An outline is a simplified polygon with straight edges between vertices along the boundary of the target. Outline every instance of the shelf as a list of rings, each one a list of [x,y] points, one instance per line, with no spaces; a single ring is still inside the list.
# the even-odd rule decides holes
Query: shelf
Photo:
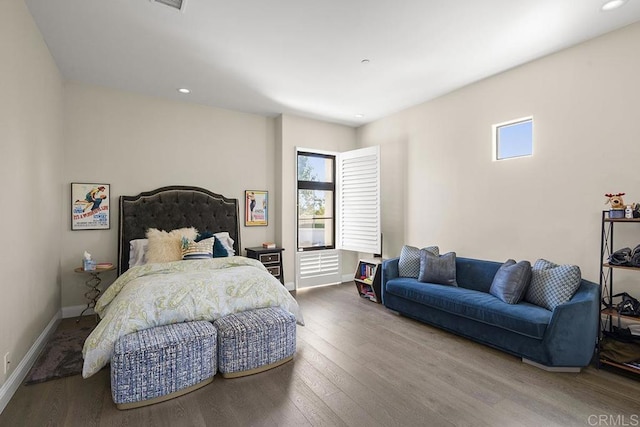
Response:
[[[605,308],[601,310],[601,314],[618,317],[638,322],[640,322],[640,317],[637,317],[625,315],[621,315],[613,308]]]
[[[376,303],[381,303],[381,268],[382,260],[377,259],[369,260],[361,259],[358,263],[353,280],[360,296]],[[361,278],[366,275],[366,279]]]
[[[608,268],[623,269],[627,270],[631,270],[640,271],[640,267],[624,266],[612,265],[608,263],[604,263],[603,266],[603,267]]]
[[[607,360],[607,359],[600,358],[600,363],[608,365],[631,372],[638,374],[640,374],[640,369],[634,367],[619,363]]]
[[[604,221],[607,222],[621,222],[638,223],[640,222],[640,218],[626,219],[628,218],[604,218]]]

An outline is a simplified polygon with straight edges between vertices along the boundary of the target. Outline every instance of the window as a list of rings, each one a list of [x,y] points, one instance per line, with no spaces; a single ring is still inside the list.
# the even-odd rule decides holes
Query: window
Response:
[[[297,203],[298,207],[297,226],[298,250],[329,249],[335,247],[334,239],[335,233],[335,211],[334,207],[335,193],[335,156],[331,155],[307,152],[298,152],[297,159]]]
[[[532,155],[533,151],[533,118],[529,117],[495,125],[493,126],[494,146],[494,151],[493,160],[501,160]]]

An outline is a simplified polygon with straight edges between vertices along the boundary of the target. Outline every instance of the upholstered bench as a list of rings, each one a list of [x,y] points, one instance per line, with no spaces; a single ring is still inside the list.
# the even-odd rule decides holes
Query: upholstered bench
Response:
[[[128,409],[161,402],[188,393],[211,382],[217,370],[217,329],[208,321],[195,321],[162,326],[140,331],[121,337],[116,343],[111,362],[111,386],[113,399],[119,409]]]
[[[292,359],[296,349],[296,321],[294,315],[280,308],[263,308],[254,310],[232,314],[219,319],[214,322],[218,332],[218,368],[223,377],[230,378],[254,374],[276,367]]]

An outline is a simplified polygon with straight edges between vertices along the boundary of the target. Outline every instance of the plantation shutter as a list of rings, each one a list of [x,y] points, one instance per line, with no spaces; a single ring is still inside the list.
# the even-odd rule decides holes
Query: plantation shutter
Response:
[[[338,171],[337,208],[338,212],[337,243],[339,249],[376,254],[381,252],[380,199],[380,173],[379,146],[375,146],[342,153],[338,157]]]

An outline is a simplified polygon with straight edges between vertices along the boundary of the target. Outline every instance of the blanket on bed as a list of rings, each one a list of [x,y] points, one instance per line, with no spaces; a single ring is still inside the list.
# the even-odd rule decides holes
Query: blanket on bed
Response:
[[[230,257],[148,264],[129,269],[107,289],[97,303],[95,309],[102,319],[84,343],[83,352],[83,377],[87,378],[97,372],[110,361],[116,341],[122,336],[141,330],[173,323],[200,320],[213,321],[228,314],[266,307],[277,306],[294,314],[299,324],[304,324],[297,302],[280,282],[267,271],[263,264],[254,259],[236,256]]]

